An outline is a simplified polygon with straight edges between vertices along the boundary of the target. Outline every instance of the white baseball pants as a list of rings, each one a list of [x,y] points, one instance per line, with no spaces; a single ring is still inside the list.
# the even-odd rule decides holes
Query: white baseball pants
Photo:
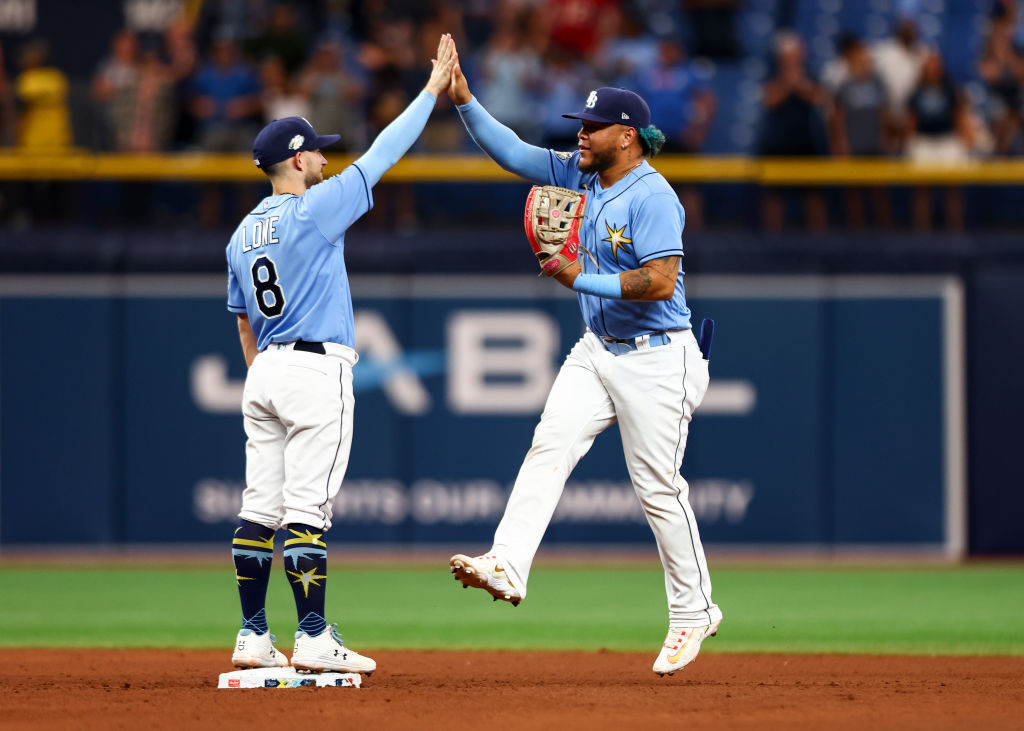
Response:
[[[608,351],[594,333],[587,331],[567,357],[551,389],[531,447],[520,470],[495,537],[491,553],[498,556],[514,584],[525,598],[531,564],[572,470],[604,429],[618,420],[628,472],[654,534],[665,571],[670,625],[701,626],[721,620],[721,610],[711,601],[711,582],[694,515],[688,501],[688,484],[679,473],[692,414],[702,400],[709,383],[708,366],[690,329],[672,332],[670,344],[644,348],[616,356]]]
[[[326,355],[294,350],[290,344],[272,344],[256,356],[246,378],[242,407],[246,436],[246,484],[240,518],[275,529],[291,524],[304,524],[328,530],[331,526],[332,508],[348,465],[353,429],[354,398],[352,369],[358,357],[353,349],[341,345],[325,342]]]

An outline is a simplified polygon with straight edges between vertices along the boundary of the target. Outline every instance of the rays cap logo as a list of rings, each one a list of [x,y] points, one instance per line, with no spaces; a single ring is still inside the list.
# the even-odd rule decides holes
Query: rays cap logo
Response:
[[[643,129],[650,125],[650,111],[646,102],[636,93],[623,88],[604,87],[591,91],[581,112],[561,115],[566,118],[603,123],[616,123]]]
[[[318,135],[312,126],[305,118],[295,116],[274,120],[265,126],[256,137],[253,144],[253,156],[255,165],[265,170],[269,167],[293,156],[298,152],[322,149],[334,144],[340,140],[340,134]]]

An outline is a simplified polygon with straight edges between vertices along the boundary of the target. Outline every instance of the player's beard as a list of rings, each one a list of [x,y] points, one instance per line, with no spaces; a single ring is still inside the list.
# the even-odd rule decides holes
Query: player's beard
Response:
[[[314,185],[323,181],[323,175],[322,170],[315,171],[311,170],[306,173],[304,180],[304,183],[307,190]]]
[[[591,160],[589,164],[584,164],[581,157],[578,166],[580,172],[588,174],[595,172],[599,173],[612,165],[615,161],[615,154],[614,150],[610,150],[598,151],[590,148]]]

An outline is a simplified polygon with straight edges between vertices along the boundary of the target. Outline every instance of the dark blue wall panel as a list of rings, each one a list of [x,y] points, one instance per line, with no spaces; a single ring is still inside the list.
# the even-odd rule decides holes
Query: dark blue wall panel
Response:
[[[970,551],[977,554],[1024,554],[1024,460],[1021,455],[1023,430],[1021,419],[1024,405],[1024,268],[982,268],[975,274],[968,312],[969,471],[969,500],[968,504]]]
[[[905,297],[898,292],[833,298],[826,287],[797,297],[784,290],[752,297],[741,278],[728,288],[691,299],[696,322],[709,315],[718,323],[711,367],[713,384],[740,384],[757,395],[750,411],[697,411],[682,468],[705,542],[756,545],[938,545],[946,541],[941,295]],[[208,296],[160,296],[0,299],[0,435],[0,526],[4,543],[69,542],[201,542],[224,540],[233,526],[244,479],[244,434],[237,400],[245,372],[233,316],[223,308],[223,295],[214,287]],[[554,339],[541,367],[554,373],[582,331],[576,301],[553,287],[529,298],[515,287],[477,297],[392,295],[355,298],[356,315],[398,344],[399,358],[390,362],[372,347],[364,347],[355,372],[356,404],[354,449],[331,535],[353,542],[488,544],[533,433],[546,391],[523,413],[502,412],[484,397],[470,414],[456,406],[453,387],[458,359],[469,357],[453,345],[453,322],[466,315],[540,319]],[[574,472],[545,540],[565,543],[649,543],[652,537],[632,491],[615,427],[600,436]],[[397,368],[412,374],[425,397],[418,411],[400,403],[389,386]],[[205,362],[212,401],[197,397],[196,372]]]
[[[832,370],[835,376],[831,426],[835,504],[834,537],[838,543],[941,543],[945,516],[942,500],[933,499],[945,490],[945,470],[940,456],[944,435],[942,388],[943,364],[942,303],[938,300],[839,299],[835,301]]]
[[[115,299],[5,298],[0,303],[0,470],[0,540],[6,543],[105,543],[119,539],[119,460],[122,454],[118,416],[121,375],[114,352],[124,334],[116,322],[123,303]]]

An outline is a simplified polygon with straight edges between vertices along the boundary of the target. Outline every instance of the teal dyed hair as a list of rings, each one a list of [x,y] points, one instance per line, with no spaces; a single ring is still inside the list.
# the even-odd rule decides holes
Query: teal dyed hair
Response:
[[[666,140],[665,136],[658,128],[653,125],[649,125],[645,128],[641,129],[637,129],[645,156],[653,157],[661,151]]]

